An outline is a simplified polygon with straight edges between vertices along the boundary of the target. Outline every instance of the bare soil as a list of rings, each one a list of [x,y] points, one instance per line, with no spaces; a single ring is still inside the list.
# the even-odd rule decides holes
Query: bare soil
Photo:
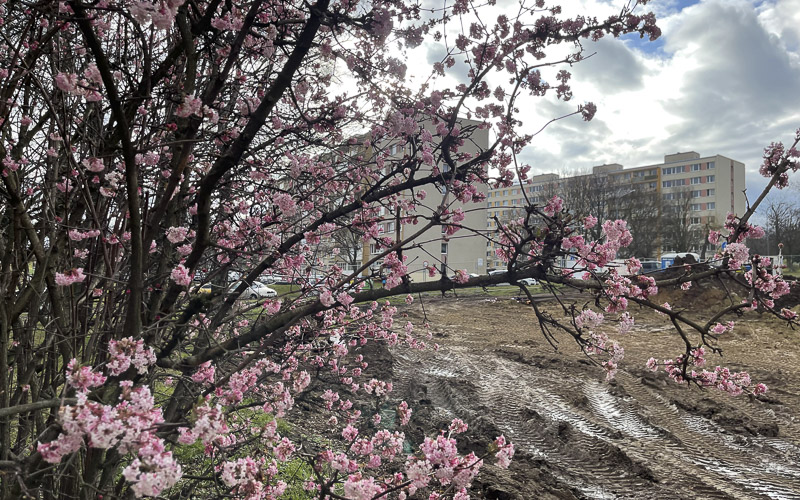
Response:
[[[771,390],[764,397],[730,396],[717,391],[675,384],[662,372],[652,373],[644,367],[647,357],[670,358],[681,353],[682,343],[665,318],[646,311],[638,312],[633,332],[616,338],[627,351],[615,381],[605,383],[605,372],[587,359],[569,338],[563,338],[557,353],[541,334],[529,305],[507,298],[470,297],[425,299],[424,312],[419,301],[401,310],[413,322],[430,321],[439,350],[393,349],[389,360],[397,398],[406,399],[415,411],[410,433],[413,441],[444,427],[457,416],[471,425],[463,447],[483,454],[494,435],[503,433],[517,444],[517,456],[508,471],[487,465],[473,486],[474,497],[504,499],[654,499],[800,499],[800,333],[765,315],[754,313],[738,319],[734,332],[721,339],[724,357],[709,357],[709,363],[748,371],[756,382],[765,382]],[[699,287],[686,297],[664,291],[660,298],[703,318],[726,300],[721,287]]]

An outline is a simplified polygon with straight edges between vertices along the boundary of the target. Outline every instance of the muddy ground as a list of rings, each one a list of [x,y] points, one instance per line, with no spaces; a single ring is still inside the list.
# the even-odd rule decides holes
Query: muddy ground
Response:
[[[754,313],[738,320],[735,330],[720,341],[725,357],[709,357],[711,366],[723,364],[734,370],[748,370],[754,381],[766,383],[770,389],[766,397],[731,397],[717,391],[677,385],[662,373],[650,373],[643,364],[652,355],[662,359],[681,353],[681,343],[664,317],[641,311],[633,332],[617,337],[627,352],[614,383],[605,382],[605,371],[589,362],[570,339],[563,337],[556,353],[541,334],[529,306],[509,298],[470,297],[425,299],[424,310],[440,348],[423,350],[393,349],[389,360],[395,384],[394,396],[408,401],[415,410],[410,433],[413,439],[444,427],[455,416],[472,425],[463,446],[481,453],[496,434],[503,433],[517,444],[517,456],[508,472],[488,465],[472,487],[475,498],[522,499],[618,498],[623,499],[800,499],[800,333],[773,319]],[[725,300],[719,288],[698,288],[683,300],[664,291],[662,297],[677,307],[688,307],[700,319]],[[424,318],[420,301],[401,310],[411,320],[420,324]]]

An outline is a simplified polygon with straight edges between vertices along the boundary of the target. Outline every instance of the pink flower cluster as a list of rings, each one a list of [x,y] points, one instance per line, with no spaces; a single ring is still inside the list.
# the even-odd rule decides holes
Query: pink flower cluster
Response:
[[[121,454],[132,453],[135,458],[121,473],[131,484],[132,490],[137,497],[156,496],[176,483],[181,478],[181,467],[173,458],[171,452],[165,451],[163,440],[155,436],[156,426],[163,422],[161,410],[155,407],[154,399],[147,387],[132,388],[132,383],[128,381],[121,383],[123,389],[119,403],[114,406],[101,404],[87,399],[87,393],[84,389],[79,392],[77,405],[59,408],[59,419],[61,432],[56,439],[48,443],[38,443],[37,450],[48,463],[59,463],[65,455],[75,452],[86,442],[88,446],[104,449],[118,447]]]
[[[411,417],[413,410],[407,405],[406,401],[402,401],[399,405],[397,409],[397,413],[400,420],[400,425],[403,426],[407,425]]]
[[[57,285],[62,286],[69,286],[75,283],[81,282],[86,279],[86,275],[83,272],[83,268],[75,268],[63,273],[55,272],[55,281]]]
[[[198,367],[196,371],[191,377],[192,381],[196,383],[203,384],[213,384],[214,380],[215,370],[215,366],[210,362],[212,361],[208,361],[203,363]]]
[[[507,442],[504,434],[495,439],[494,444],[498,450],[494,457],[497,459],[497,465],[502,468],[507,469],[514,455],[515,450],[513,443]]]
[[[553,217],[556,213],[560,213],[563,208],[563,199],[557,196],[553,196],[548,202],[543,209],[543,212],[548,216]]]
[[[277,463],[273,460],[267,467],[264,459],[255,460],[249,456],[232,461],[227,461],[219,468],[221,471],[220,476],[225,485],[231,488],[232,493],[245,500],[264,500],[271,499],[281,496],[285,492],[287,485],[284,481],[278,480],[273,484],[269,484],[278,473]]]
[[[83,232],[75,229],[68,230],[68,237],[73,241],[80,241],[86,239],[93,238],[98,236],[102,233],[98,230],[92,230]]]
[[[132,366],[141,374],[148,372],[148,367],[156,362],[155,351],[150,347],[146,347],[143,340],[134,340],[131,336],[117,341],[113,340],[109,341],[108,350],[110,358],[107,364],[107,369],[110,375],[117,376],[125,372]]]
[[[470,278],[469,274],[468,274],[467,270],[463,269],[458,269],[455,273],[452,279],[454,282],[462,284],[468,282]]]
[[[727,368],[716,366],[713,371],[703,370],[699,372],[693,369],[689,370],[687,374],[689,380],[705,387],[712,387],[735,396],[739,395],[752,387],[751,392],[756,395],[767,393],[767,386],[763,384],[753,384],[748,372],[732,372]],[[682,372],[684,363],[701,369],[706,363],[704,347],[698,347],[690,351],[687,359],[684,354],[673,359],[666,359],[662,363],[667,373],[674,381],[681,383],[686,381]],[[653,371],[658,371],[658,364],[655,358],[650,358],[647,363],[647,367]],[[727,328],[719,324],[721,330]]]
[[[174,114],[179,117],[185,118],[193,115],[202,116],[202,100],[192,95],[190,95],[185,97],[184,101],[179,105]]]
[[[171,243],[176,244],[184,241],[187,237],[189,230],[187,227],[174,227],[174,226],[167,229],[166,236]]]
[[[742,243],[729,243],[722,252],[721,257],[729,257],[728,266],[731,269],[739,269],[748,260],[749,254],[749,248]]]
[[[194,417],[194,424],[191,429],[183,427],[179,428],[179,437],[178,441],[183,444],[189,444],[193,443],[199,439],[203,444],[207,446],[222,436],[226,435],[229,431],[225,418],[222,406],[218,404],[212,407],[208,402],[204,405],[195,407],[193,411]]]
[[[182,264],[178,264],[172,271],[170,276],[172,280],[177,284],[182,286],[186,286],[191,285],[192,277],[187,268]]]
[[[384,258],[382,267],[388,271],[388,276],[387,274],[385,288],[390,289],[399,285],[402,281],[402,277],[406,275],[408,271],[405,262],[408,256],[404,255],[402,263],[395,252],[391,252]]]
[[[74,358],[68,363],[66,376],[67,382],[70,386],[81,391],[88,391],[89,388],[101,386],[106,382],[106,376],[93,371],[91,367],[83,366],[78,366],[78,361]]]

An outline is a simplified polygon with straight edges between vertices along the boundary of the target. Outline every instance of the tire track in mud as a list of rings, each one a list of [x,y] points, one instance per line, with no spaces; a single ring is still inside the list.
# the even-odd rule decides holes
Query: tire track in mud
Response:
[[[581,372],[565,373],[509,358],[508,353],[482,350],[476,346],[445,345],[437,351],[393,350],[394,395],[414,400],[427,399],[443,419],[458,417],[468,422],[485,419],[531,456],[546,461],[560,482],[569,486],[581,497],[645,499],[664,497],[706,499],[800,499],[800,447],[789,431],[789,437],[743,436],[730,433],[713,421],[680,408],[636,377],[623,371],[618,372],[618,391],[610,392],[608,386]],[[744,411],[757,419],[777,421],[775,416],[764,410]]]

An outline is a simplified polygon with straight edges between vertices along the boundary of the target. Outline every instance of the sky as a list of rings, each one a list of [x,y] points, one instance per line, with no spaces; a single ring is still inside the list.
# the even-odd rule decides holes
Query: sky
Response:
[[[586,43],[584,52],[595,55],[568,69],[573,73],[572,85],[575,97],[569,103],[540,98],[523,103],[524,126],[532,133],[558,114],[573,111],[579,102],[593,101],[599,109],[593,121],[584,123],[578,116],[549,125],[521,155],[522,161],[531,165],[536,173],[570,173],[606,163],[619,163],[628,168],[661,163],[665,154],[696,150],[701,156],[722,155],[745,163],[748,197],[753,201],[768,182],[758,174],[763,148],[773,141],[790,142],[800,124],[800,0],[654,0],[644,8],[655,12],[663,35],[655,42],[640,39],[638,34]],[[628,0],[563,0],[564,13],[591,13],[603,19]],[[423,47],[429,63],[441,57],[441,49],[432,44]],[[499,0],[497,9],[513,8],[516,2]],[[796,189],[774,195],[800,197]]]

